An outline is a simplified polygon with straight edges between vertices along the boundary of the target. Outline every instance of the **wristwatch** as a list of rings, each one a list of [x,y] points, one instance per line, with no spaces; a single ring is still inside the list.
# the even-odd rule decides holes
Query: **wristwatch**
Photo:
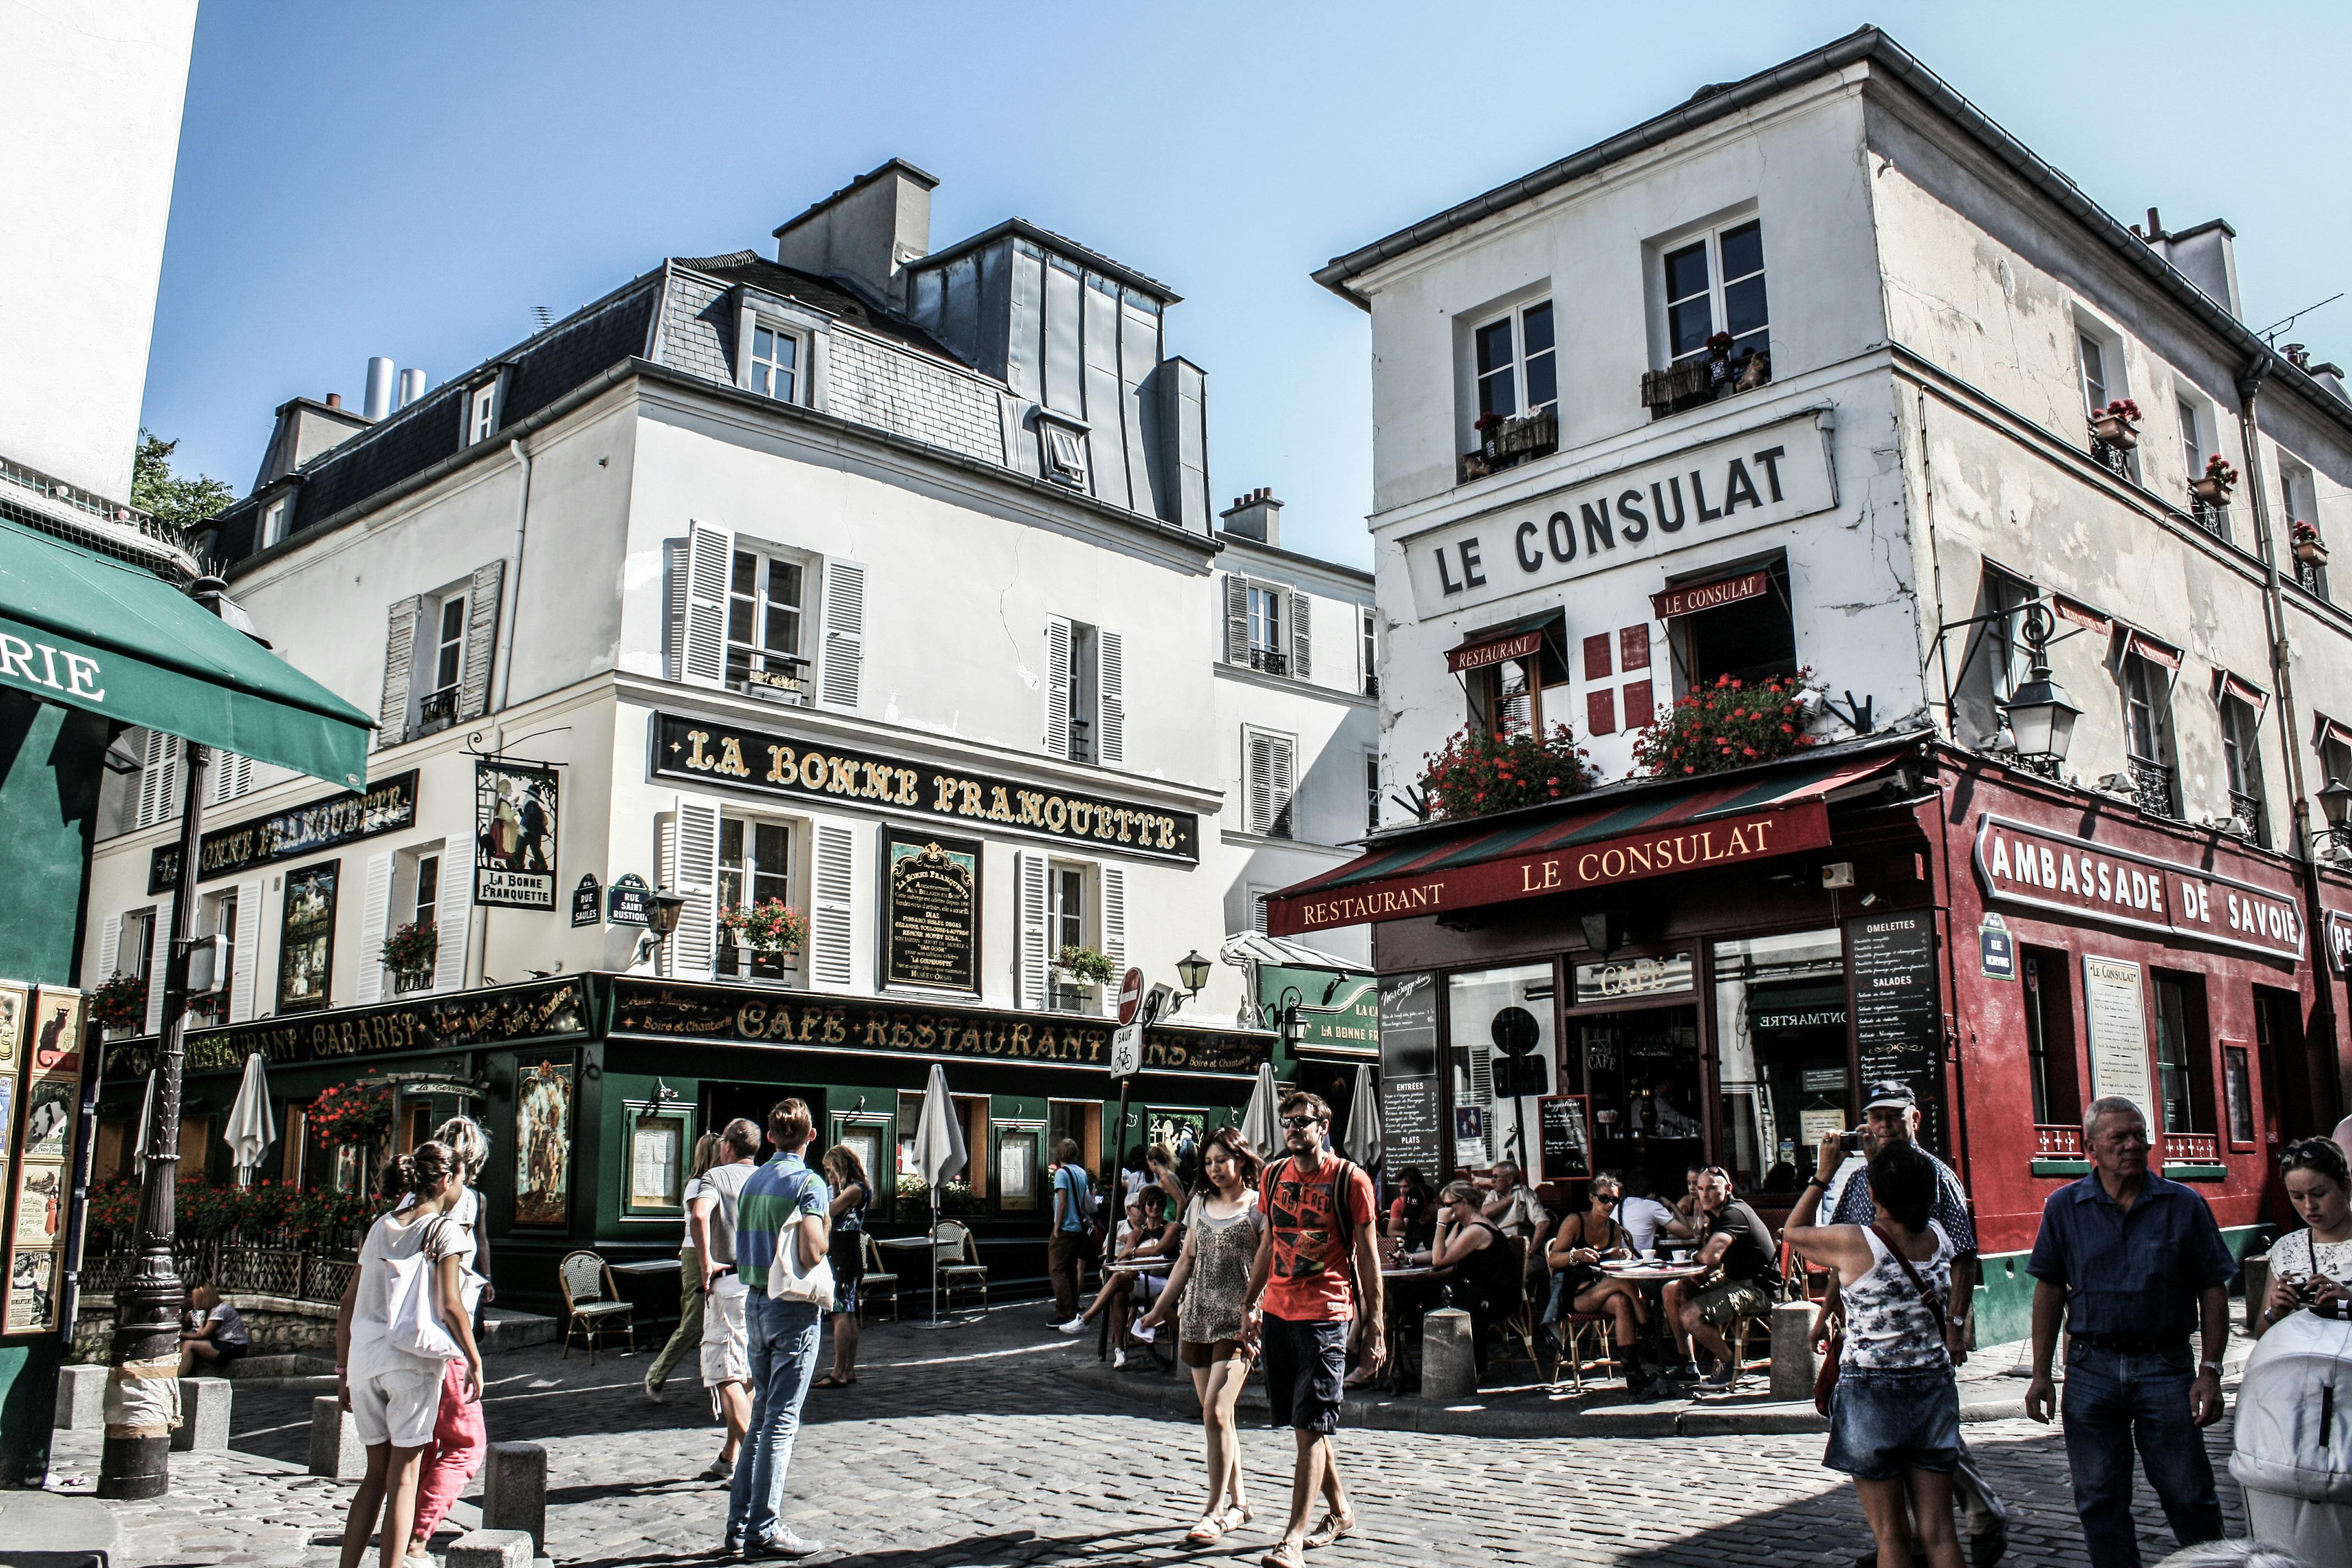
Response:
[[[2221,1363],[2210,1359],[2200,1360],[2200,1376],[2208,1372],[2219,1377],[2223,1369]]]

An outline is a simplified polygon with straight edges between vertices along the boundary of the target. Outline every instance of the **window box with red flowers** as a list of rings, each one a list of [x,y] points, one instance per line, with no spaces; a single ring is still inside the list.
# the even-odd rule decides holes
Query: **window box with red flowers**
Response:
[[[1655,776],[1675,777],[1710,773],[1784,758],[1818,742],[1805,731],[1809,668],[1790,677],[1775,677],[1752,685],[1726,677],[1680,698],[1664,719],[1639,735],[1634,745],[1634,762]]]
[[[2296,520],[2290,524],[2291,547],[2295,560],[2306,565],[2323,565],[2327,562],[2328,553],[2315,525],[2305,521]]]
[[[1429,758],[1420,784],[1435,814],[1447,818],[1472,817],[1569,797],[1590,790],[1599,779],[1584,750],[1577,745],[1569,726],[1556,725],[1546,737],[1525,731],[1499,737],[1485,731],[1466,729],[1452,737],[1441,752]]]
[[[389,1083],[330,1085],[312,1101],[305,1116],[308,1127],[322,1146],[372,1148],[390,1128],[393,1113],[393,1093]]]
[[[2231,493],[2240,478],[2239,472],[2218,453],[2210,458],[2203,475],[2191,479],[2190,489],[2195,499],[2208,506],[2218,508],[2228,504]]]
[[[383,963],[394,977],[396,994],[425,989],[433,979],[439,944],[438,926],[426,921],[402,924],[383,942]]]
[[[91,991],[88,1005],[88,1016],[94,1027],[111,1032],[133,1032],[144,1026],[147,1011],[147,981],[131,974],[118,972]]]
[[[2103,409],[2092,414],[2090,419],[2092,432],[2097,438],[2120,450],[2127,451],[2137,447],[2141,412],[2135,400],[2126,398],[2112,401]]]

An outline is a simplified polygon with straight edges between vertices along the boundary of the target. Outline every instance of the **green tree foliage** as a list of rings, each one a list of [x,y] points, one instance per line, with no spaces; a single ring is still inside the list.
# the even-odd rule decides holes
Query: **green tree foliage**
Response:
[[[183,477],[174,474],[169,458],[180,442],[164,440],[142,427],[135,457],[131,505],[151,514],[159,522],[182,530],[193,529],[224,510],[235,498],[231,485],[208,476]]]

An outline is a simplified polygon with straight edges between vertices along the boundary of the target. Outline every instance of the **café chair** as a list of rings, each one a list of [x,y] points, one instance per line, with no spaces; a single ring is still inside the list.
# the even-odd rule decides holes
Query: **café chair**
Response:
[[[635,1353],[633,1304],[620,1298],[607,1263],[596,1252],[583,1249],[567,1254],[559,1263],[559,1279],[567,1309],[562,1359],[568,1359],[570,1346],[575,1331],[585,1340],[592,1368],[595,1365],[599,1339],[608,1324],[616,1323],[626,1335],[631,1355]]]
[[[866,1309],[877,1295],[887,1296],[892,1310],[891,1321],[899,1321],[899,1279],[898,1274],[882,1269],[879,1256],[871,1233],[861,1233],[861,1247],[866,1271],[859,1285],[859,1317],[861,1323],[865,1321]]]
[[[1609,1314],[1566,1311],[1557,1322],[1562,1352],[1552,1380],[1556,1384],[1560,1372],[1568,1372],[1577,1391],[1582,1393],[1584,1373],[1591,1369],[1608,1378],[1620,1374],[1613,1338],[1613,1320]]]
[[[1526,1360],[1538,1381],[1556,1381],[1557,1368],[1550,1378],[1545,1375],[1538,1347],[1535,1320],[1537,1311],[1526,1287],[1526,1268],[1529,1247],[1528,1237],[1510,1237],[1510,1243],[1517,1266],[1515,1273],[1521,1283],[1516,1308],[1495,1323],[1502,1341],[1498,1361]]]
[[[982,1310],[988,1306],[988,1268],[980,1263],[975,1241],[969,1228],[953,1220],[940,1220],[930,1232],[935,1253],[942,1310],[951,1311],[956,1290],[977,1291]]]

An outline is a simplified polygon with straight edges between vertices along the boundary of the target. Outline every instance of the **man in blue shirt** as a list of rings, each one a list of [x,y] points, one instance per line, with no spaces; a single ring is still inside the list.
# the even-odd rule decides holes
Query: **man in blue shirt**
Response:
[[[751,1556],[805,1557],[824,1551],[823,1543],[798,1536],[782,1519],[790,1461],[819,1348],[822,1312],[813,1302],[771,1300],[768,1291],[781,1227],[794,1216],[800,1267],[810,1268],[827,1257],[830,1194],[825,1182],[803,1159],[814,1131],[810,1109],[799,1099],[785,1099],[772,1108],[767,1120],[767,1138],[780,1151],[744,1183],[737,1205],[736,1268],[745,1287],[752,1403],[748,1429],[732,1480],[724,1549]]]
[[[2045,1425],[2053,1416],[2052,1363],[2062,1315],[2069,1336],[2063,1425],[2075,1500],[2093,1568],[2140,1568],[2131,1510],[2135,1443],[2179,1545],[2221,1539],[2224,1526],[2201,1431],[2223,1413],[2220,1377],[2227,1340],[2228,1286],[2238,1268],[2203,1198],[2190,1188],[2148,1173],[2149,1132],[2143,1114],[2132,1100],[2111,1096],[2095,1101],[2084,1117],[2084,1138],[2093,1173],[2050,1194],[2027,1270],[2037,1280],[2032,1309],[2033,1373],[2026,1396],[2027,1415]],[[2192,1374],[2189,1338],[2193,1327],[2201,1337],[2202,1360]]]

